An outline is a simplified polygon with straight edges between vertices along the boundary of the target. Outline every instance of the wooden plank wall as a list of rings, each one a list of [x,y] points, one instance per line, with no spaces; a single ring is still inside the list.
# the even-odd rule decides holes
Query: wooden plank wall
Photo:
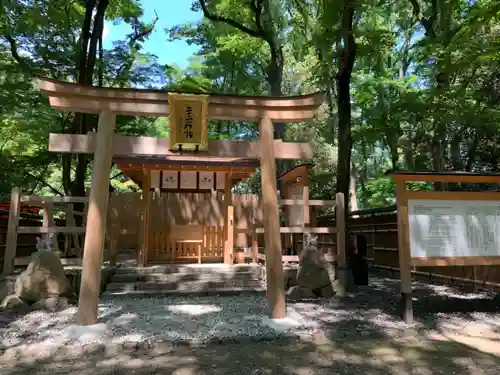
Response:
[[[116,217],[120,230],[117,242],[118,249],[136,249],[138,245],[138,239],[141,215],[141,197],[140,193],[127,192],[129,193],[112,193],[108,204],[109,206],[108,211],[111,209],[116,209],[117,213]]]
[[[149,230],[150,246],[148,257],[150,261],[159,262],[163,261],[168,262],[179,260],[190,260],[198,258],[198,247],[201,246],[201,258],[205,259],[209,258],[217,260],[223,257],[223,247],[224,243],[223,230],[224,219],[222,199],[220,195],[188,193],[165,193],[152,193],[151,200],[151,217]],[[202,241],[202,243],[196,242],[185,242],[188,241]]]
[[[201,224],[214,227],[223,226],[224,208],[224,195],[220,193],[213,195],[209,193],[198,194],[192,193],[155,193],[151,196],[151,222],[150,232],[155,233],[165,231],[168,225],[174,225]],[[113,193],[109,204],[118,210],[120,230],[118,245],[120,249],[128,248],[132,249],[137,247],[141,208],[141,198],[139,193]],[[261,205],[257,195],[233,195],[233,203],[235,214],[235,229],[242,230],[251,229],[253,225],[261,227],[263,218]],[[237,233],[235,237],[235,248],[251,247],[251,234]],[[213,228],[207,234],[211,242],[216,247],[220,246],[218,238],[214,233],[218,232],[218,228]],[[158,235],[152,234],[159,241]]]
[[[236,232],[234,245],[236,249],[241,248],[250,248],[252,244],[251,233],[252,228],[257,227],[262,227],[263,221],[262,203],[258,196],[253,194],[246,194],[244,195],[233,195],[233,200],[235,223],[234,227]],[[260,245],[263,245],[263,236],[257,236],[260,241]]]

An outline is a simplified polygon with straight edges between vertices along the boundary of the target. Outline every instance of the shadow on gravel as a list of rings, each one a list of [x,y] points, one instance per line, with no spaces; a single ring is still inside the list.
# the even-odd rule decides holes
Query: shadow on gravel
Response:
[[[264,374],[275,375],[333,375],[337,374],[352,375],[415,375],[419,374],[468,375],[476,374],[497,375],[500,364],[500,359],[457,343],[435,341],[421,338],[404,344],[389,338],[382,339],[383,333],[377,338],[364,338],[357,335],[349,335],[340,340],[336,337],[332,340],[323,339],[319,342],[291,341],[270,343],[228,344],[195,349],[181,348],[166,353],[153,350],[142,350],[126,354],[100,353],[78,358],[53,357],[34,363],[27,361],[10,366],[3,366],[2,375],[61,374],[84,375],[98,374],[100,375],[139,374],[206,375]]]
[[[285,339],[274,342],[252,342],[230,343],[197,348],[179,347],[173,349],[167,344],[144,347],[127,347],[120,350],[96,348],[92,354],[70,355],[63,351],[37,362],[26,356],[13,363],[0,363],[1,375],[61,374],[82,375],[154,374],[189,375],[333,375],[337,374],[352,375],[498,375],[500,366],[500,354],[494,355],[492,349],[485,346],[459,342],[448,337],[441,325],[457,318],[491,327],[493,331],[500,326],[500,315],[497,310],[482,318],[477,316],[477,310],[489,311],[493,308],[491,296],[466,294],[452,288],[415,283],[415,316],[418,324],[410,328],[402,324],[398,314],[399,296],[399,282],[389,279],[373,278],[369,287],[360,288],[355,296],[341,300],[314,301],[290,305],[308,320],[314,318],[324,333],[314,338],[300,339]],[[480,334],[461,332],[471,340],[485,338]],[[488,342],[492,345],[500,345],[495,337]],[[443,313],[449,311],[454,314]]]
[[[4,308],[0,307],[0,330],[6,328],[10,325],[13,324],[27,314],[36,310],[30,305],[22,305],[14,308]]]

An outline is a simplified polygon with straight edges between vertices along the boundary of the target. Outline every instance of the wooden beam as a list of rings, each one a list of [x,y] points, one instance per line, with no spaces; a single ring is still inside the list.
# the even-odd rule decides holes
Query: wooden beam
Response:
[[[105,236],[107,213],[107,207],[109,196],[109,175],[111,167],[113,134],[116,120],[115,113],[106,111],[99,114],[97,139],[92,172],[92,180],[89,201],[82,266],[82,272],[77,315],[77,325],[92,325],[97,323],[102,261]]]
[[[20,188],[14,187],[11,193],[8,224],[7,232],[6,245],[4,257],[3,272],[2,274],[5,276],[9,275],[13,272],[14,268],[14,262],[16,255],[18,234],[18,230],[20,211],[20,199],[21,193]]]
[[[310,206],[335,206],[336,202],[335,200],[308,200],[307,203]],[[306,200],[302,199],[281,199],[280,201],[279,199],[279,204],[284,206],[299,205],[304,205],[306,204]]]
[[[115,112],[122,115],[133,116],[168,116],[169,112],[167,103],[152,103],[138,102],[137,100],[123,101],[118,99],[112,100],[100,100],[100,98],[49,97],[49,102],[52,108],[65,111],[89,113],[93,114],[98,113],[103,110]],[[279,108],[274,109],[258,108],[230,107],[228,106],[209,106],[208,113],[209,119],[215,120],[238,121],[255,121],[262,116],[269,116],[273,121],[280,122],[303,122],[309,120],[314,117],[316,110],[315,106],[305,107]]]
[[[500,256],[454,256],[452,257],[414,257],[411,259],[411,263],[413,266],[424,267],[438,267],[461,266],[483,266],[500,265]]]
[[[85,197],[81,197],[61,196],[30,196],[24,195],[20,197],[20,202],[28,204],[33,204],[56,203],[87,203],[89,198]]]
[[[18,228],[18,234],[35,234],[58,233],[85,233],[87,228],[81,227],[77,227],[55,226],[48,226],[36,227],[22,226]]]
[[[278,233],[285,234],[295,233],[296,234],[310,233],[319,234],[333,234],[337,233],[337,228],[331,227],[306,227],[299,226],[295,227],[281,227],[278,229]],[[256,233],[260,234],[265,233],[266,229],[264,228],[257,228]]]
[[[113,135],[112,150],[113,155],[129,156],[140,155],[150,155],[168,157],[174,160],[196,161],[204,158],[217,159],[227,162],[250,158],[259,159],[262,153],[258,142],[242,141],[214,140],[209,141],[208,151],[204,153],[179,155],[179,153],[170,151],[168,140],[151,137],[140,137]],[[84,135],[51,133],[49,137],[49,151],[53,152],[93,154],[96,148],[96,133],[91,133]],[[278,140],[273,140],[270,146],[274,151],[275,159],[312,159],[313,153],[311,145],[306,142],[301,143],[285,142]]]
[[[111,111],[121,115],[146,116],[168,116],[168,92],[161,92],[148,90],[100,88],[40,78],[36,80],[40,90],[48,94],[50,105],[56,109],[75,112],[92,113],[99,113],[103,111]],[[324,93],[315,93],[310,95],[294,97],[250,97],[215,95],[210,95],[209,100],[208,113],[210,119],[245,121],[258,121],[262,116],[278,122],[299,122],[311,119],[322,102],[324,97]]]
[[[284,263],[291,262],[298,263],[299,261],[299,257],[298,255],[294,255],[288,256],[284,255],[286,256],[282,256],[282,260]],[[324,253],[324,257],[327,262],[334,262],[337,260],[336,259],[335,255],[325,254]],[[265,262],[266,258],[265,254],[258,253],[256,256],[256,259],[261,260]]]
[[[81,266],[82,262],[82,258],[60,258],[61,262],[63,266]],[[25,266],[29,265],[32,260],[32,256],[29,256],[25,257],[16,257],[14,262],[16,267],[17,266]]]
[[[145,102],[161,102],[165,104],[168,102],[168,91],[151,89],[119,88],[97,87],[51,79],[46,77],[37,77],[36,81],[40,90],[52,96],[69,96],[100,97],[124,100],[133,100]],[[254,96],[240,95],[220,94],[201,92],[184,92],[188,94],[197,94],[210,95],[209,102],[211,105],[218,104],[229,106],[262,107],[320,106],[324,99],[324,92],[319,92],[303,95],[283,97]]]
[[[410,172],[406,173],[402,172],[392,173],[392,177],[397,181],[405,182],[412,181],[442,182],[453,182],[476,183],[500,183],[500,174],[493,174],[495,173],[488,174],[461,172],[435,173],[437,172]]]
[[[262,118],[259,124],[259,133],[261,149],[261,177],[263,212],[264,217],[263,221],[265,241],[267,294],[271,319],[282,319],[286,317],[285,289],[282,259],[282,253],[280,230],[280,222],[277,187],[275,149],[273,146],[273,130],[272,121],[268,118]]]
[[[140,160],[133,161],[129,159],[129,163],[126,163],[121,160],[117,160],[115,165],[119,169],[126,171],[148,169],[152,171],[164,171],[168,170],[181,171],[214,172],[230,172],[236,178],[241,178],[247,176],[249,176],[256,171],[257,167],[232,167],[230,163],[224,165],[212,166],[200,164],[198,165],[174,164],[156,164],[144,163]]]
[[[492,201],[496,201],[500,200],[500,193],[495,191],[485,192],[452,191],[406,191],[405,193],[408,200],[459,200],[457,201],[465,200]]]

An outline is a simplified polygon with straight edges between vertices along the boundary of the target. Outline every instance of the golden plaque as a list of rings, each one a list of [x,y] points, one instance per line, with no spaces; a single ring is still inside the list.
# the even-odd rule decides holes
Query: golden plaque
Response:
[[[208,148],[208,95],[181,94],[179,93],[168,93],[169,119],[169,148],[173,151],[206,151]]]

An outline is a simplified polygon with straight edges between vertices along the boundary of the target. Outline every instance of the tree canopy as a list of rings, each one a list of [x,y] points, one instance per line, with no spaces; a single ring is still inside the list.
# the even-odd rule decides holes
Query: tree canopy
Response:
[[[239,94],[285,96],[324,91],[327,99],[311,123],[277,124],[274,137],[290,140],[310,141],[315,151],[311,193],[316,198],[330,198],[337,190],[349,195],[351,209],[379,207],[394,204],[394,186],[386,171],[392,169],[439,171],[499,171],[500,161],[500,2],[493,0],[462,1],[420,0],[338,0],[192,0],[192,11],[199,13],[199,22],[177,25],[167,30],[158,30],[157,20],[171,15],[158,13],[154,19],[144,22],[142,3],[138,0],[42,0],[34,1],[4,0],[0,15],[0,196],[7,199],[13,185],[36,194],[83,195],[90,178],[93,158],[83,155],[61,155],[49,153],[47,149],[49,132],[86,133],[97,128],[97,117],[93,115],[55,112],[33,82],[35,75],[104,87],[149,87]],[[199,50],[185,69],[161,64],[157,56],[144,51],[143,45],[154,29],[165,34],[165,40],[181,40],[198,46]],[[117,127],[122,134],[165,136],[168,129],[167,118],[138,118],[119,116]],[[244,122],[210,121],[209,137],[213,139],[249,139],[257,137],[257,124]],[[130,24],[132,32],[107,50],[103,46],[104,22]],[[126,190],[135,188],[114,168],[110,175],[113,189]],[[251,192],[259,189],[256,177],[236,187],[241,191]],[[285,163],[280,169],[293,166]]]

